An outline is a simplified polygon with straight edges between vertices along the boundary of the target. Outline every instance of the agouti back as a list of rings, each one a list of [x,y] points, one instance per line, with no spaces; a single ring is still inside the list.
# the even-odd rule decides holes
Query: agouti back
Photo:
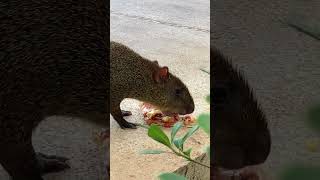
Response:
[[[111,90],[110,99],[111,113],[114,118],[122,128],[135,128],[134,124],[130,123],[123,119],[124,114],[129,116],[130,112],[121,110],[120,105],[121,101],[126,98],[131,98],[150,103],[158,107],[163,111],[175,112],[183,115],[191,113],[194,111],[194,102],[192,96],[191,96],[187,87],[181,80],[169,72],[168,67],[160,67],[156,61],[151,61],[143,57],[125,45],[115,42],[110,42],[110,63],[111,75],[110,73]]]
[[[97,123],[107,127],[108,123],[109,109],[108,103],[109,83],[107,64],[109,39],[108,34],[109,30],[107,8],[107,0],[88,0],[81,1],[65,0],[57,1],[39,0],[35,1],[21,0],[0,1],[0,109],[0,163],[14,180],[42,180],[42,175],[46,173],[60,171],[69,167],[66,162],[67,158],[46,155],[35,152],[31,140],[32,132],[41,121],[48,116],[57,115],[77,117]]]
[[[266,117],[262,109],[254,96],[253,91],[249,86],[243,75],[232,65],[231,61],[222,55],[216,48],[212,47],[211,50],[211,64],[213,72],[213,118],[214,122],[213,129],[213,162],[214,166],[221,167],[228,169],[236,169],[251,165],[254,165],[262,163],[266,160],[270,152],[271,140]]]

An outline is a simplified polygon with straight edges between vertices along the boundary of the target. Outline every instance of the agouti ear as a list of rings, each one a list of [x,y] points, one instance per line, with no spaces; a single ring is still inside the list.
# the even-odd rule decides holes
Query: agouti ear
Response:
[[[156,64],[159,65],[158,61],[154,60],[156,61],[154,61],[152,62]]]
[[[163,67],[159,68],[155,73],[154,71],[153,78],[157,83],[158,83],[167,81],[169,77],[169,71],[168,67],[164,66],[166,67]]]
[[[161,79],[166,80],[168,79],[169,75],[169,71],[168,67],[165,66],[165,67],[160,68],[159,73]]]

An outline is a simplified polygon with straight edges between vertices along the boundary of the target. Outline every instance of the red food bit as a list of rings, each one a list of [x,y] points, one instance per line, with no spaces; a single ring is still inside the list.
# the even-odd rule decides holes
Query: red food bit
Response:
[[[153,115],[154,117],[158,117],[161,118],[162,116],[162,114],[158,113]]]
[[[176,113],[164,112],[164,113],[158,110],[153,106],[149,104],[145,103],[143,103],[141,107],[143,114],[145,120],[148,125],[155,124],[160,125],[167,128],[172,127],[175,123],[179,121],[183,121],[184,125],[190,125],[193,121],[194,123],[194,118],[189,115],[183,116],[178,116],[180,115]]]
[[[175,118],[171,118],[170,117],[169,122],[173,124],[176,123],[176,119]]]
[[[184,119],[184,124],[187,125],[191,124],[193,122],[191,117],[189,116],[185,116]]]
[[[168,128],[172,127],[172,124],[170,123],[165,123],[164,122],[163,127]]]
[[[175,121],[179,121],[180,118],[178,114],[175,114],[173,117],[173,118]]]

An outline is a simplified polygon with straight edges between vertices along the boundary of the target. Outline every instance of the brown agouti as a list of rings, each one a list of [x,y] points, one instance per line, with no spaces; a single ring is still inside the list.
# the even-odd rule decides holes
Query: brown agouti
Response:
[[[265,114],[254,96],[252,90],[249,86],[242,73],[232,65],[230,60],[225,57],[215,48],[211,46],[211,68],[213,72],[213,118],[214,122],[213,129],[213,161],[211,161],[214,166],[229,169],[236,169],[251,165],[254,165],[262,163],[266,160],[270,152],[271,139]]]
[[[163,111],[168,111],[181,114],[188,114],[194,112],[194,103],[193,99],[184,83],[174,75],[170,73],[168,67],[160,67],[156,61],[151,61],[141,56],[125,45],[115,42],[110,42],[110,68],[111,72],[110,76],[111,90],[110,98],[111,114],[118,123],[121,128],[135,128],[136,126],[132,123],[130,123],[123,119],[123,116],[130,115],[130,111],[124,111],[120,109],[120,104],[123,99],[127,98],[131,98],[152,104],[158,107]]]
[[[109,78],[107,65],[109,37],[108,33],[109,29],[107,7],[107,0],[87,0],[81,1],[65,0],[57,1],[39,0],[35,1],[23,0],[0,1],[0,109],[0,163],[14,180],[43,180],[42,175],[46,173],[60,171],[69,167],[66,162],[67,158],[62,157],[45,155],[34,151],[31,138],[33,131],[42,120],[48,116],[57,115],[77,117],[108,127],[109,105],[108,107]]]

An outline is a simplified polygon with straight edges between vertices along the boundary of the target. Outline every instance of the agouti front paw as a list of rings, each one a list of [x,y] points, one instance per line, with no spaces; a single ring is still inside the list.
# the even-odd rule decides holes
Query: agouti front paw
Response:
[[[120,127],[123,129],[127,129],[125,128],[132,129],[137,129],[137,126],[133,123],[127,122],[127,121],[124,123],[120,124]]]
[[[41,169],[41,173],[44,174],[55,172],[64,171],[62,170],[68,169],[71,167],[65,162],[69,160],[70,159],[63,157],[51,155],[46,155],[41,153],[37,153],[37,158],[40,164]]]
[[[121,110],[122,114],[122,116],[128,116],[132,115],[132,112],[130,111]]]

